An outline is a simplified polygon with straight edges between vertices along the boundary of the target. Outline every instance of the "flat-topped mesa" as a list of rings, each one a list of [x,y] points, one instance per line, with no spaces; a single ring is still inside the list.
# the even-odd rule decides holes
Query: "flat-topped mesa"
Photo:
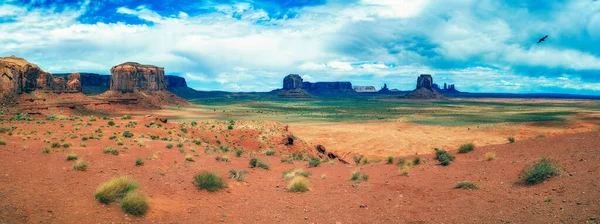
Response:
[[[284,78],[283,81],[283,88],[284,90],[301,89],[303,88],[303,79],[297,74],[290,74]]]
[[[314,83],[308,82],[303,82],[302,88],[307,91],[311,92],[320,93],[340,93],[355,92],[350,82],[318,82]]]
[[[81,92],[81,85],[80,76],[76,75],[70,75],[66,81],[64,77],[55,77],[51,74],[44,71],[36,65],[16,56],[0,57],[0,90],[1,94],[16,93],[14,94],[30,93],[35,91],[39,91],[53,93],[76,93]]]
[[[188,87],[185,78],[177,76],[170,75],[166,75],[165,77],[166,83],[167,88],[184,87]]]
[[[378,90],[373,86],[353,86],[352,88],[357,92],[361,93],[366,92],[377,92]]]
[[[164,68],[151,65],[144,65],[133,62],[127,62],[111,68],[111,77],[110,90],[120,91],[124,93],[138,91],[162,91],[166,90],[166,86],[164,72]]]
[[[444,99],[445,97],[437,91],[434,88],[432,76],[428,74],[422,74],[418,77],[417,82],[417,84],[416,89],[408,93],[405,97],[411,99],[419,99],[423,100],[432,99]]]

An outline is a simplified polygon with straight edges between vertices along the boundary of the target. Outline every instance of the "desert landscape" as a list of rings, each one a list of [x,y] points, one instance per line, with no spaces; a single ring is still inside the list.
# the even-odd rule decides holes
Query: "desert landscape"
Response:
[[[14,79],[2,79],[4,96],[0,130],[0,223],[79,223],[83,222],[106,223],[489,223],[596,223],[600,208],[600,189],[597,183],[600,141],[600,102],[596,100],[574,99],[436,98],[439,94],[432,86],[431,76],[414,91],[418,99],[412,99],[387,93],[374,95],[316,96],[307,91],[288,86],[293,92],[291,100],[284,80],[284,90],[261,94],[215,94],[186,100],[168,91],[162,67],[127,62],[111,68],[110,89],[100,94],[83,94],[79,73],[70,75],[68,81],[55,77],[21,58],[2,58],[2,72]]]
[[[443,224],[600,223],[600,0],[542,1],[472,0],[204,0],[0,0],[0,224],[138,223],[142,224],[251,223],[314,224]]]

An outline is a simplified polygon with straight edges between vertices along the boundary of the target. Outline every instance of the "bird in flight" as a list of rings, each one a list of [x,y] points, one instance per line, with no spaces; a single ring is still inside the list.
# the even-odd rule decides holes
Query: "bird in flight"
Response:
[[[545,39],[549,36],[547,35],[542,38],[538,40],[537,44],[538,44],[542,42],[546,40]]]

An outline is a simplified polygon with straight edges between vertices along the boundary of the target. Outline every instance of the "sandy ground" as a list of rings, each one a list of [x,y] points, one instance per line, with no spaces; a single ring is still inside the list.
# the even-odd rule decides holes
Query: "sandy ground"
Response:
[[[442,141],[446,138],[462,143],[475,136],[480,138],[474,151],[466,154],[456,154],[456,160],[449,166],[440,166],[430,154],[421,155],[423,163],[410,169],[407,176],[400,176],[398,166],[381,163],[359,165],[326,162],[315,168],[308,168],[306,161],[296,161],[292,164],[279,162],[282,155],[299,150],[284,145],[277,137],[284,133],[280,125],[273,123],[245,123],[246,130],[226,131],[226,123],[198,121],[202,126],[187,129],[188,134],[178,133],[181,124],[171,123],[164,126],[168,129],[143,127],[150,121],[145,118],[133,118],[139,124],[133,129],[124,128],[129,120],[116,120],[120,127],[106,127],[106,120],[91,121],[91,126],[73,126],[77,121],[45,121],[45,125],[24,121],[2,121],[2,127],[17,126],[12,135],[0,132],[0,139],[6,140],[6,145],[0,145],[0,223],[453,223],[597,223],[600,212],[599,168],[600,156],[600,132],[589,132],[523,140],[517,135],[517,143],[504,144],[506,134],[486,140],[494,134],[477,133],[457,129],[444,136],[444,130],[421,131],[421,135],[430,136],[421,140],[426,149],[430,141]],[[151,197],[150,209],[144,217],[133,217],[124,214],[116,204],[104,205],[97,202],[93,196],[95,188],[111,178],[124,175],[140,182],[142,190]],[[251,149],[239,159],[232,153],[204,153],[201,147],[185,141],[183,154],[177,147],[166,149],[167,141],[144,138],[142,147],[133,139],[123,139],[124,146],[118,146],[107,136],[131,129],[138,136],[152,134],[173,138],[173,144],[186,139],[205,138],[213,144],[217,139],[233,146],[240,144]],[[360,138],[365,141],[374,137],[366,135],[364,131],[374,132],[376,137],[387,146],[388,141],[401,143],[400,133],[409,133],[420,129],[393,123],[374,126],[340,126],[337,137],[347,134],[347,139]],[[534,186],[523,185],[517,177],[524,167],[542,156],[550,157],[560,163],[567,170],[563,175]],[[226,177],[228,170],[233,168],[250,170],[243,183],[228,179],[228,189],[212,193],[195,189],[192,183],[192,176],[202,170],[212,170]],[[311,191],[303,193],[290,193],[284,189],[288,182],[282,176],[283,170],[301,168],[312,173],[310,178]],[[42,140],[58,141],[66,135],[91,135],[99,128],[103,130],[103,138],[86,140],[87,147],[80,147],[81,138],[65,139],[74,145],[66,149],[54,149],[49,153],[41,153],[42,147],[51,145]],[[73,162],[64,160],[67,152],[74,152],[89,163],[87,171],[76,171],[72,169]],[[254,170],[247,167],[250,157],[262,158],[271,164],[271,170]],[[479,190],[452,189],[457,181],[468,180],[480,186]],[[369,180],[353,185],[349,175],[356,170],[370,175]],[[291,126],[291,130],[300,138],[311,139],[302,126]],[[122,152],[118,155],[105,154],[101,151],[107,145],[118,147]],[[276,156],[266,156],[260,151],[271,146],[277,151]],[[496,152],[496,160],[483,161],[485,152]],[[215,155],[229,155],[231,162],[216,162]],[[146,159],[143,166],[133,166],[137,156]],[[193,153],[195,162],[186,162],[184,157]],[[248,136],[242,142],[236,141],[243,133]],[[216,124],[217,130],[207,130]],[[392,151],[382,151],[377,154],[386,154]],[[414,152],[422,151],[415,145]],[[265,140],[260,136],[269,133]],[[49,129],[53,134],[44,134]],[[543,202],[550,197],[552,202]]]
[[[592,131],[596,127],[594,122],[579,121],[573,122],[567,127],[540,126],[525,123],[513,124],[495,124],[453,127],[444,126],[422,125],[406,122],[395,122],[372,121],[368,122],[345,123],[337,122],[307,123],[292,123],[289,128],[294,134],[311,143],[324,145],[331,150],[341,152],[353,152],[372,157],[403,156],[427,153],[431,153],[434,148],[455,150],[463,144],[472,143],[479,146],[508,143],[507,138],[511,136],[518,140],[540,137]]]

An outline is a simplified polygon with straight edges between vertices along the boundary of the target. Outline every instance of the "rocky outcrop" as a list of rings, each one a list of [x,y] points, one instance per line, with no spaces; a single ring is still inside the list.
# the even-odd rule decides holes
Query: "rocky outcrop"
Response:
[[[44,71],[36,65],[16,56],[6,57],[0,58],[0,91],[3,94],[8,94],[12,93],[16,94],[29,93],[37,91],[52,93],[76,93],[81,92],[81,85],[80,76],[76,75],[68,76],[68,81],[63,77],[56,77],[51,74]]]
[[[427,74],[422,74],[418,77],[416,89],[423,88],[429,89],[433,89],[433,80],[431,75]]]
[[[373,86],[353,86],[352,88],[357,92],[361,93],[376,92],[377,92],[377,89]]]
[[[287,76],[286,76],[283,81],[283,89],[286,90],[299,89],[303,88],[303,80],[299,75],[295,74],[291,74]]]
[[[187,87],[188,87],[186,82],[185,78],[177,76],[168,75],[166,76],[165,77],[167,89],[168,88]]]
[[[438,85],[434,83],[432,88],[439,92],[443,94],[451,94],[462,93],[456,89],[454,84],[450,84],[444,83],[444,84],[443,88],[440,88],[439,85]]]
[[[350,82],[319,82],[313,83],[307,82],[303,82],[302,88],[307,91],[314,94],[325,94],[348,93],[353,93],[355,92]]]
[[[166,86],[164,74],[164,68],[151,65],[144,65],[133,62],[127,62],[111,68],[111,76],[110,90],[116,91],[120,91],[124,93],[138,91],[161,91],[166,90]]]
[[[445,98],[444,96],[434,89],[432,76],[427,74],[423,74],[418,77],[417,82],[417,88],[406,95],[405,97],[411,99],[419,99],[423,100],[428,99],[441,99]]]
[[[306,91],[302,89],[291,89],[287,90],[283,89],[284,90],[280,90],[276,91],[277,95],[279,98],[296,99],[308,99],[313,97],[311,94]]]

